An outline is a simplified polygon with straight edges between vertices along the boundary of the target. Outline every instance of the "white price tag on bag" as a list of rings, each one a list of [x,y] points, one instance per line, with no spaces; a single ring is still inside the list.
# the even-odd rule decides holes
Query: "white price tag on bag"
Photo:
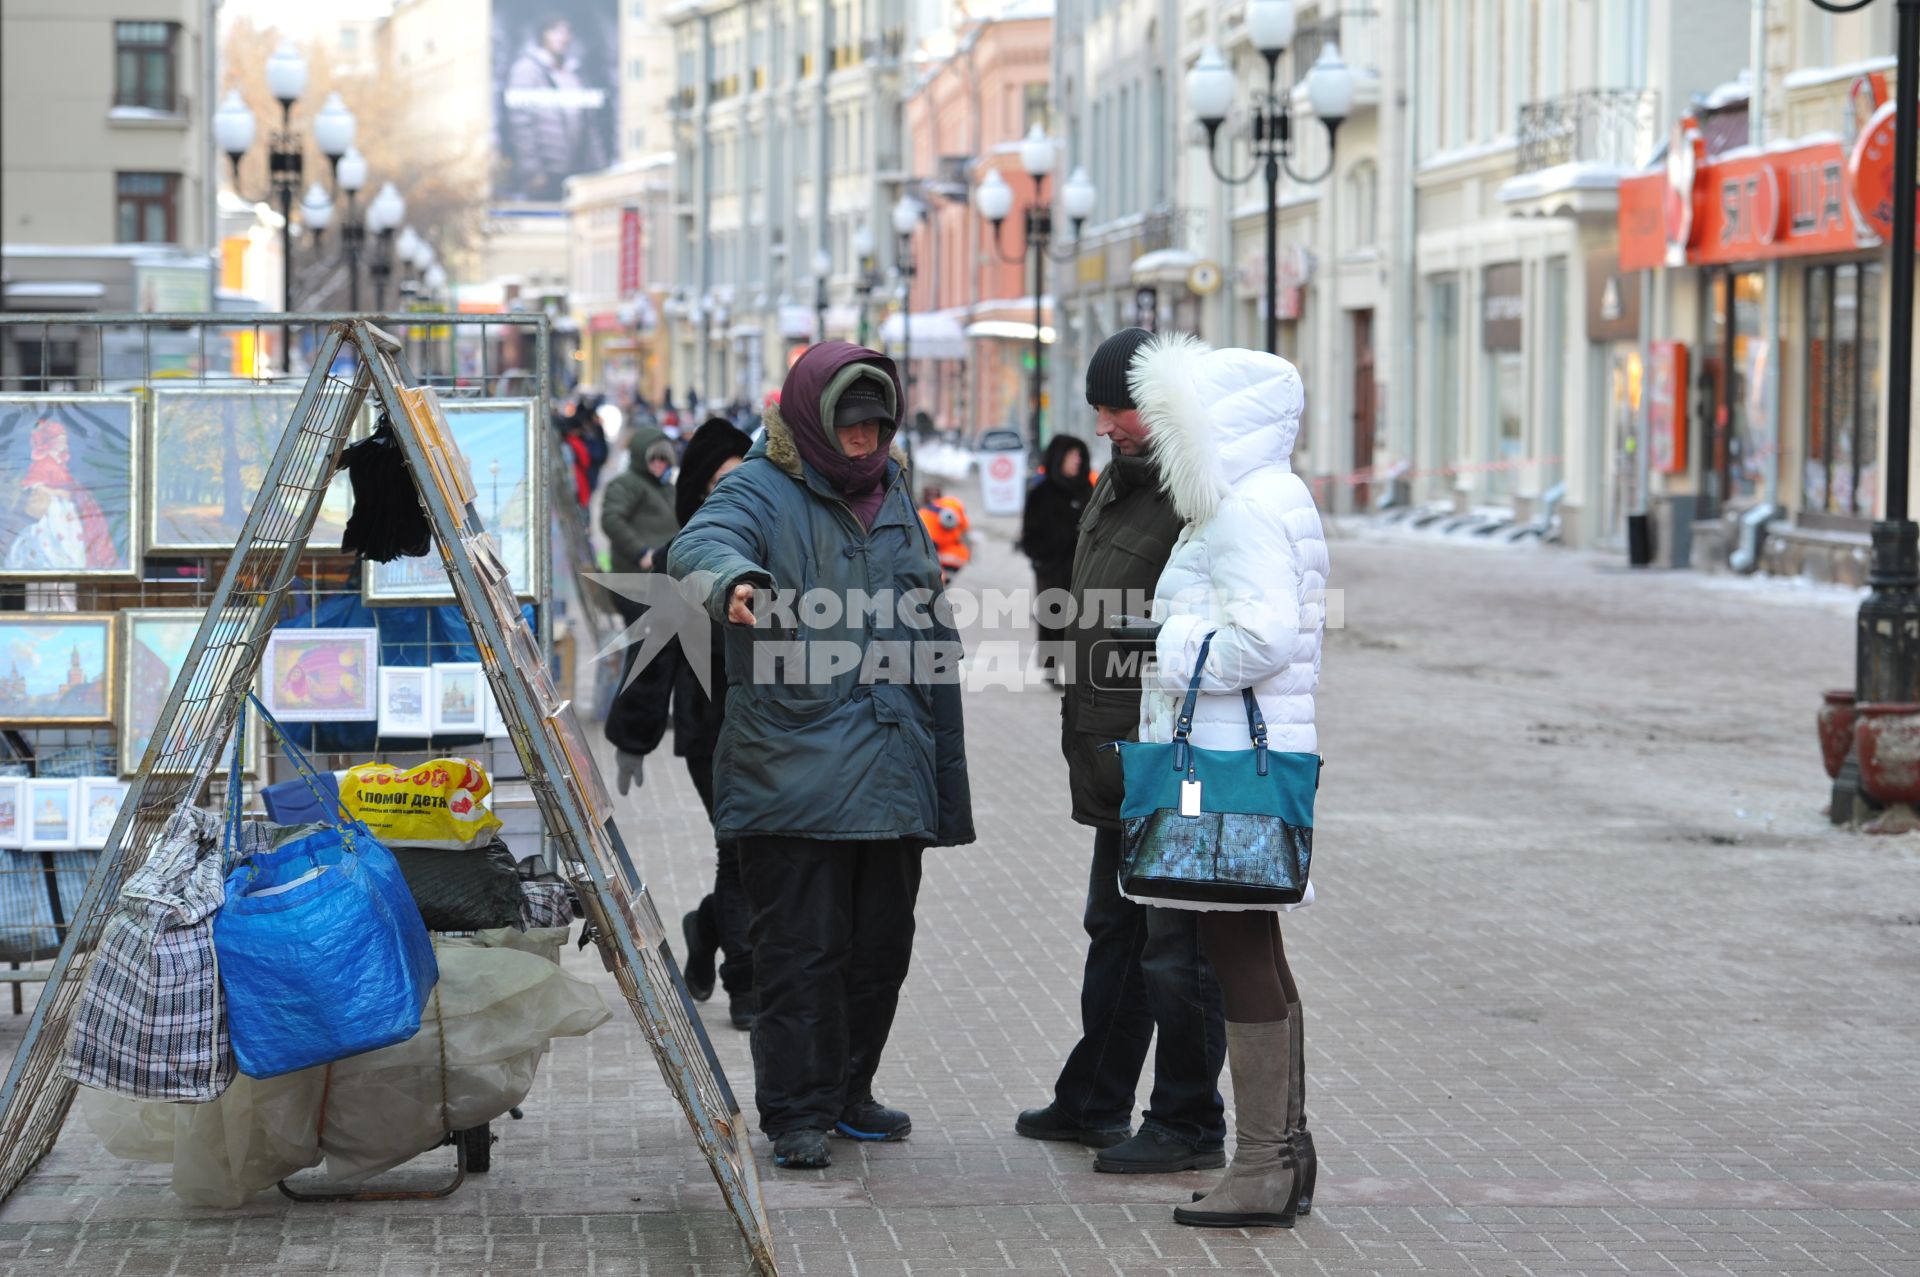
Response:
[[[1201,783],[1196,780],[1185,780],[1181,785],[1180,814],[1184,817],[1197,817],[1202,814],[1201,799]]]

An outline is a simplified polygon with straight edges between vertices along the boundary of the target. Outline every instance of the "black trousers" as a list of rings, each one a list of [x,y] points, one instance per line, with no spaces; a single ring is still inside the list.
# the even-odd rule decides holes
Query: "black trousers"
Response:
[[[1122,842],[1118,831],[1102,829],[1096,832],[1084,921],[1089,940],[1081,997],[1082,1036],[1071,1052],[1056,1082],[1055,1101],[1062,1111],[1089,1128],[1120,1128],[1131,1124],[1137,1085],[1151,1042],[1154,1052],[1154,1084],[1140,1128],[1170,1134],[1205,1148],[1221,1148],[1225,1134],[1224,1107],[1216,1086],[1225,1057],[1225,1036],[1220,989],[1200,948],[1196,912],[1146,907],[1127,900],[1117,887]]]
[[[924,848],[917,843],[747,837],[739,840],[740,875],[751,910],[751,933],[759,1006],[751,1036],[760,1127],[770,1138],[801,1130],[830,1131],[848,1105],[869,1097],[910,963]]]
[[[754,992],[753,964],[749,927],[750,912],[740,878],[738,843],[731,840],[718,840],[714,890],[703,898],[698,908],[703,931],[718,937],[723,957],[717,971],[722,987],[732,997],[743,997]],[[711,823],[714,817],[713,756],[689,756],[684,761]]]

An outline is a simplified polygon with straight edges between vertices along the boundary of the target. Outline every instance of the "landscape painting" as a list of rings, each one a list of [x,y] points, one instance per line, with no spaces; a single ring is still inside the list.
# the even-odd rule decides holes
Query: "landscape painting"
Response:
[[[114,643],[114,617],[104,614],[0,613],[0,726],[105,724],[111,720]]]
[[[467,460],[475,495],[473,505],[483,526],[495,537],[516,596],[533,599],[536,589],[534,543],[527,530],[543,513],[534,499],[534,450],[537,444],[533,401],[527,400],[448,402],[441,405],[456,444]],[[453,601],[452,588],[437,550],[424,557],[397,559],[388,563],[366,562],[364,596],[369,603]]]
[[[0,579],[136,577],[141,569],[136,517],[140,402],[134,395],[0,396],[0,473],[11,481],[0,486]]]
[[[234,546],[298,401],[299,390],[263,387],[240,389],[159,389],[154,392],[153,455],[166,461],[151,468],[149,548],[156,552],[193,553],[228,551]],[[338,550],[350,509],[350,481],[343,472],[335,476],[306,544],[316,550]],[[300,495],[289,490],[282,499],[295,501]]]

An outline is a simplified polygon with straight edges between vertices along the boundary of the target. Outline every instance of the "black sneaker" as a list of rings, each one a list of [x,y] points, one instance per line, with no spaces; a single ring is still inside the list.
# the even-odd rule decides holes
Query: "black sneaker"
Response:
[[[873,1142],[892,1142],[904,1139],[912,1132],[911,1119],[907,1113],[884,1106],[869,1098],[847,1107],[836,1125],[836,1133],[850,1139]]]
[[[817,1169],[829,1167],[833,1158],[826,1132],[814,1130],[802,1130],[785,1133],[775,1138],[773,1164],[781,1169]]]
[[[1158,1130],[1143,1130],[1131,1138],[1101,1151],[1094,1160],[1094,1170],[1108,1173],[1153,1174],[1222,1167],[1227,1163],[1223,1147],[1206,1149]]]
[[[683,933],[687,946],[683,976],[690,995],[696,1001],[705,1002],[712,996],[716,981],[715,955],[718,945],[705,934],[701,911],[697,909],[683,916]]]
[[[757,995],[750,993],[730,997],[729,1012],[732,1025],[736,1030],[747,1031],[751,1029],[757,1014]]]
[[[1027,1138],[1047,1141],[1076,1142],[1093,1149],[1104,1149],[1121,1143],[1131,1136],[1131,1128],[1125,1125],[1108,1128],[1085,1127],[1069,1118],[1054,1103],[1042,1108],[1023,1111],[1016,1120],[1015,1133]]]

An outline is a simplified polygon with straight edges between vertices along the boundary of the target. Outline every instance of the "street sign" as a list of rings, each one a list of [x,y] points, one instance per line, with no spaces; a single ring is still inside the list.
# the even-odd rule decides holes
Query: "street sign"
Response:
[[[990,514],[1005,515],[1022,513],[1025,497],[1026,450],[1022,448],[1015,451],[983,452],[980,457],[982,497],[985,510]]]

